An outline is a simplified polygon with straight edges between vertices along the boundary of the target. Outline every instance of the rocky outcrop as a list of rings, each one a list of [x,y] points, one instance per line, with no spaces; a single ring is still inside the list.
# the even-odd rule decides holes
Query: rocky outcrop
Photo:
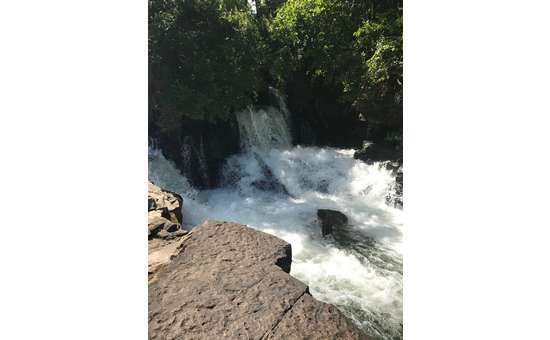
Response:
[[[159,211],[161,214],[161,216],[168,219],[174,223],[181,223],[182,219],[182,212],[183,200],[181,196],[176,193],[161,189],[161,188],[150,182],[148,184],[148,211]]]
[[[205,120],[183,119],[173,133],[169,134],[161,133],[159,129],[155,128],[154,124],[150,124],[150,129],[149,133],[153,140],[156,147],[162,150],[165,157],[174,162],[176,166],[196,189],[205,189],[217,187],[220,183],[222,170],[225,159],[231,155],[238,153],[240,144],[238,125],[234,116],[230,114],[225,121],[212,122]]]
[[[289,244],[275,237],[239,224],[215,221],[208,221],[193,230],[179,246],[180,250],[174,258],[159,270],[155,279],[149,284],[149,339],[297,339],[365,339],[364,335],[335,307],[318,301],[312,298],[306,285],[289,275],[291,264],[291,248]]]
[[[168,239],[184,235],[187,232],[181,228],[182,218],[182,209],[183,201],[181,196],[175,193],[162,189],[149,181],[148,188],[148,235],[150,239],[154,237]]]
[[[346,215],[340,212],[335,210],[325,209],[318,209],[317,214],[320,225],[321,226],[322,236],[326,236],[327,235],[332,234],[334,228],[337,228],[345,225],[348,223],[348,219]]]
[[[164,190],[150,182],[148,183],[148,236],[149,240],[148,247],[148,263],[149,281],[154,280],[156,272],[165,265],[175,256],[180,252],[184,237],[188,232],[182,228],[182,210],[183,200],[178,194]]]

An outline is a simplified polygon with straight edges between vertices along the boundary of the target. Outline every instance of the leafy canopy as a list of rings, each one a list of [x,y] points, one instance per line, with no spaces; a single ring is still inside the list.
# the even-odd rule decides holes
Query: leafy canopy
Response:
[[[245,107],[253,102],[261,80],[258,69],[262,63],[262,56],[259,32],[255,19],[246,0],[155,0],[150,2],[149,15],[149,53],[151,113],[160,127],[166,130],[177,127],[183,117],[213,120],[223,118],[230,112]]]

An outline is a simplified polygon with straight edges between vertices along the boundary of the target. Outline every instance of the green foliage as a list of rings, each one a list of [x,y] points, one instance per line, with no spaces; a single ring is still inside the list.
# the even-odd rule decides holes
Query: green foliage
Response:
[[[346,114],[350,115],[363,114],[371,123],[394,125],[401,125],[402,108],[402,14],[397,1],[312,0],[290,0],[277,10],[276,15],[269,28],[273,41],[273,63],[271,71],[280,88],[292,83],[297,74],[302,74],[312,88],[324,88],[338,94],[336,100],[347,105],[349,109]]]
[[[262,45],[257,25],[246,0],[152,0],[149,9],[149,51],[150,109],[151,119],[164,131],[178,128],[180,122],[183,117],[212,120],[223,119],[235,110],[239,110],[252,103],[262,82],[259,72],[263,59]]]
[[[328,83],[332,83],[340,78],[341,73],[345,72],[348,64],[353,55],[349,53],[353,31],[353,25],[349,22],[351,13],[347,1],[331,0],[290,0],[278,10],[271,27],[271,32],[274,38],[282,48],[275,62],[274,71],[277,75],[277,79],[284,80],[288,75],[301,69],[313,80],[318,80]]]
[[[286,0],[258,0],[254,1],[256,2],[257,13],[259,17],[269,18],[270,19],[274,17],[276,10],[286,2]]]
[[[377,20],[366,20],[353,35],[356,39],[355,50],[361,57],[362,68],[361,79],[361,85],[354,105],[358,110],[366,112],[372,121],[389,123],[400,122],[402,115],[402,88],[403,80],[402,71],[403,67],[402,58],[402,16],[386,15]]]

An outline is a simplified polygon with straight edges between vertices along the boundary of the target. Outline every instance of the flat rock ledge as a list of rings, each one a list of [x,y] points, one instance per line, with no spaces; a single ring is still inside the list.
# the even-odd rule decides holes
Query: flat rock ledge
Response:
[[[278,238],[236,223],[207,221],[190,232],[177,247],[179,251],[158,272],[155,280],[149,283],[149,340],[196,339],[368,339],[365,335],[334,306],[315,300],[310,294],[306,285],[289,275],[291,264],[291,248],[289,244]]]

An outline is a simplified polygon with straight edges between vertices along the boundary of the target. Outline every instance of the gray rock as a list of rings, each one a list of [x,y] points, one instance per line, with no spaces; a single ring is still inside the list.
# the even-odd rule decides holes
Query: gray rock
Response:
[[[340,212],[335,210],[325,209],[318,209],[317,213],[318,219],[320,223],[323,237],[324,236],[328,235],[333,233],[333,228],[343,226],[348,223],[348,219],[346,215]]]
[[[208,221],[193,230],[178,247],[179,251],[170,262],[161,267],[149,287],[149,340],[170,339],[361,339],[365,339],[364,335],[334,307],[317,301],[310,296],[307,286],[289,275],[291,262],[291,248],[289,244],[275,237],[239,224],[215,221]]]
[[[181,196],[176,193],[164,190],[150,182],[148,184],[148,211],[157,211],[161,212],[161,216],[175,223],[182,224],[182,212],[183,200]]]
[[[276,328],[268,333],[265,339],[283,339],[287,340],[310,339],[366,339],[366,336],[360,333],[350,321],[346,318],[332,305],[316,301],[310,294],[304,294],[294,305],[279,323]]]
[[[169,239],[152,238],[148,242],[148,270],[149,282],[154,281],[156,274],[159,270],[161,268],[170,262],[182,249],[183,242],[188,236]]]
[[[149,182],[148,205],[148,233],[149,239],[148,243],[149,261],[149,282],[154,281],[157,272],[171,261],[181,251],[184,238],[183,236],[189,233],[181,227],[181,221],[182,215],[181,211],[182,205],[182,198],[177,194],[164,190],[157,186]]]
[[[148,233],[149,239],[153,238],[172,239],[183,235],[188,232],[181,228],[182,217],[182,198],[178,194],[164,190],[150,182],[149,181],[148,200]]]

